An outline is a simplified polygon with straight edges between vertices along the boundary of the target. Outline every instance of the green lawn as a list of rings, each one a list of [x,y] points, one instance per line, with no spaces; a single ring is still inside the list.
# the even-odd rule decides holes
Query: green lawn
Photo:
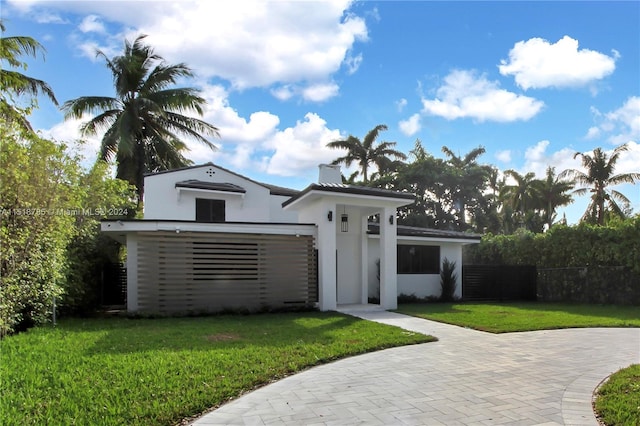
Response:
[[[636,306],[610,306],[544,303],[531,302],[529,303],[445,303],[403,304],[398,307],[398,312],[428,319],[494,333],[498,333],[547,329],[586,327],[640,327],[640,309]]]
[[[56,328],[42,327],[0,340],[0,425],[46,425],[169,425],[218,405],[256,387],[314,365],[352,355],[389,347],[431,341],[430,337],[404,331],[400,329],[335,313],[290,313],[241,316],[226,316],[191,318],[141,319],[117,318],[61,321]]]
[[[640,425],[640,364],[636,364],[619,371],[611,376],[607,382],[599,389],[595,407],[601,421],[606,425],[629,426],[636,426]]]

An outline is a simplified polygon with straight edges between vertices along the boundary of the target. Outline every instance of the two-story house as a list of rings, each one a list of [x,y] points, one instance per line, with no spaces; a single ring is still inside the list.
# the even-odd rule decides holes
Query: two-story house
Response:
[[[462,245],[479,242],[480,236],[463,233],[397,226],[396,209],[413,202],[414,194],[342,184],[339,166],[320,165],[319,182],[299,191],[258,182],[213,164],[207,164],[145,176],[144,219],[103,221],[101,230],[127,245],[127,311],[132,312],[167,313],[210,312],[232,309],[257,309],[316,305],[321,310],[333,310],[343,304],[367,304],[369,300],[377,300],[384,309],[396,309],[398,294],[413,294],[419,297],[440,295],[439,274],[442,261],[446,258],[462,267]],[[457,295],[461,295],[461,273],[459,273]]]

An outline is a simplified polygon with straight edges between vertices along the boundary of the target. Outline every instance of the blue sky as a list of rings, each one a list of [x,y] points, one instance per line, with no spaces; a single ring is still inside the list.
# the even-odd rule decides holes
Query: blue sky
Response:
[[[334,1],[326,2],[292,1],[229,2],[191,1],[35,1],[0,0],[0,11],[9,35],[30,35],[46,47],[46,60],[31,60],[27,74],[48,81],[60,102],[86,95],[113,95],[111,78],[103,62],[94,56],[97,47],[110,56],[120,53],[124,39],[147,33],[149,42],[169,63],[186,62],[198,77],[184,84],[199,87],[209,103],[204,119],[220,128],[221,138],[214,141],[219,148],[216,153],[194,144],[188,157],[199,163],[211,161],[257,180],[300,189],[317,179],[317,164],[330,161],[341,153],[325,148],[327,142],[352,134],[361,138],[378,123],[390,126],[380,139],[398,142],[398,149],[408,154],[418,138],[434,156],[440,156],[443,145],[462,155],[481,145],[488,151],[480,159],[503,170],[531,171],[542,177],[548,164],[559,170],[580,167],[573,154],[601,147],[607,151],[624,142],[631,148],[619,162],[617,172],[640,172],[640,2],[530,2]],[[63,141],[78,140],[78,121],[63,121],[62,114],[44,98],[30,120],[45,135]],[[636,212],[640,211],[640,185],[617,187],[630,199]],[[578,221],[587,200],[578,200],[565,211],[570,222]],[[94,160],[100,140],[92,138],[81,148],[88,161]]]

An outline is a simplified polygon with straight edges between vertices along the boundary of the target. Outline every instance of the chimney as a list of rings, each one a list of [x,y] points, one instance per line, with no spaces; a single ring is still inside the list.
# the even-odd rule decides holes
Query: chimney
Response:
[[[338,184],[342,184],[341,167],[338,165],[319,164],[319,176],[318,183]]]

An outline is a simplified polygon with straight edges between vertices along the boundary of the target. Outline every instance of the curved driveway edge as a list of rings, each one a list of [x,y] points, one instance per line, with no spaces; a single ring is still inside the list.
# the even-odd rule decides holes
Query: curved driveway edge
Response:
[[[495,335],[384,311],[355,310],[342,311],[365,319],[398,326],[408,330],[438,337],[438,342],[394,348],[353,357],[313,368],[251,392],[201,417],[192,425],[350,425],[355,424],[378,425],[400,424],[417,425],[598,425],[592,411],[592,392],[602,379],[621,368],[640,361],[640,328],[588,328],[501,334]]]

